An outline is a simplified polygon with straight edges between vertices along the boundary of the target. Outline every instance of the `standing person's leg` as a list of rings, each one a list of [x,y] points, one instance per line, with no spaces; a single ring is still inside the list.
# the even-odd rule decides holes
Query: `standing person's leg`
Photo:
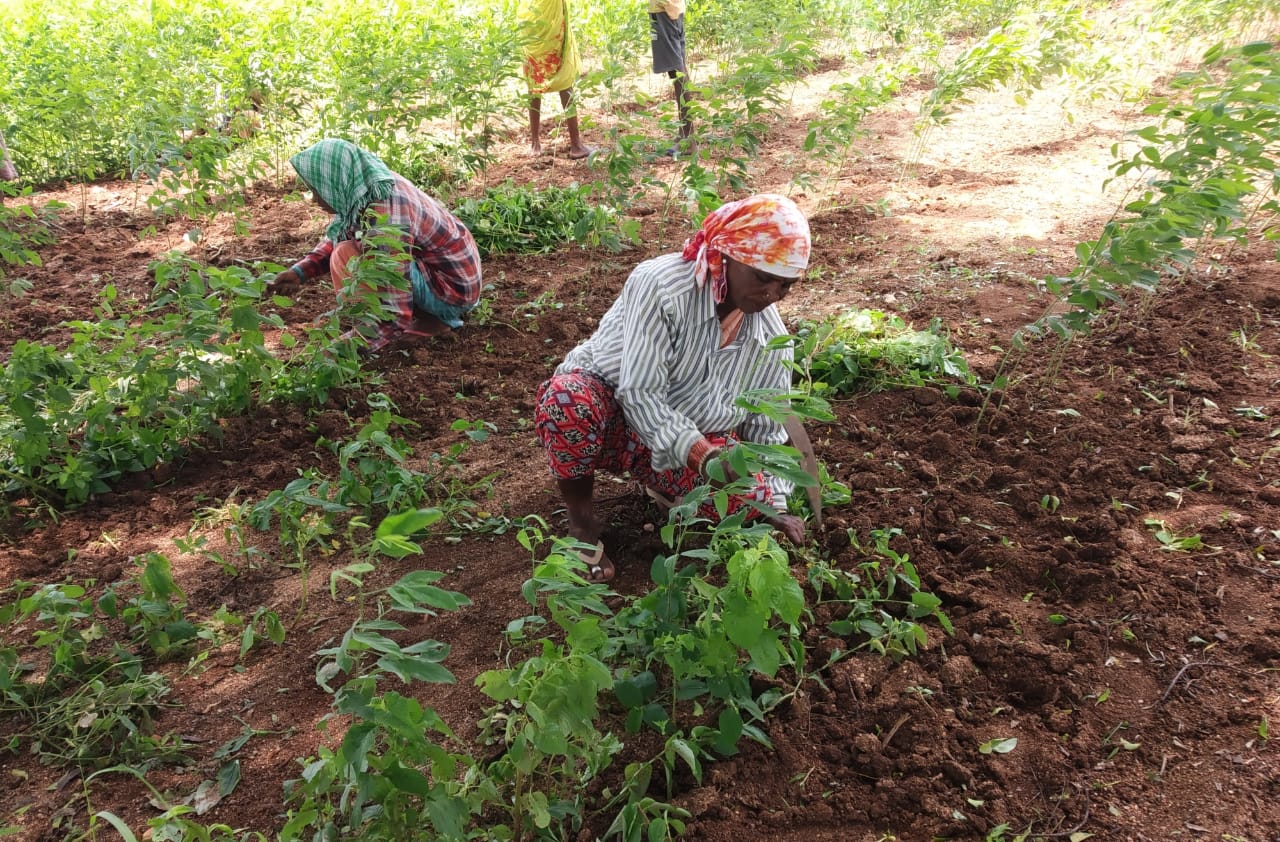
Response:
[[[3,134],[4,133],[0,133],[0,181],[16,181],[18,178],[18,173],[10,158]],[[5,194],[0,190],[0,205],[2,205],[5,199]]]
[[[535,155],[540,155],[542,151],[540,140],[541,97],[535,95],[530,97],[529,110],[530,145],[531,152]]]
[[[0,131],[0,181],[14,181],[18,179],[19,175],[10,157],[3,133]]]
[[[560,99],[566,114],[566,123],[569,135],[570,143],[569,158],[574,159],[580,159],[588,157],[594,150],[584,145],[581,139],[576,103],[573,96],[573,87],[560,91]]]
[[[684,19],[684,14],[673,20],[664,12],[650,13],[651,45],[653,60],[653,73],[666,73],[672,81],[674,97],[677,108],[680,125],[677,136],[678,141],[690,140],[692,133],[692,122],[688,105],[686,49]],[[679,150],[674,145],[665,153],[674,156]]]
[[[678,137],[682,140],[689,139],[692,134],[692,122],[689,114],[686,83],[687,77],[687,69],[683,68],[668,73],[673,82],[674,95],[681,124]]]

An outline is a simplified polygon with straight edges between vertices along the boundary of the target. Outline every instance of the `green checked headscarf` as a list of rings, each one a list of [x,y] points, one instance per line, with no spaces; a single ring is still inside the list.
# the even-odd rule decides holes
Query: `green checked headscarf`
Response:
[[[336,215],[326,230],[326,236],[335,243],[348,238],[356,231],[362,213],[372,203],[387,199],[392,191],[395,176],[377,156],[349,142],[338,139],[325,139],[294,155],[289,161],[303,181],[327,204],[336,211]]]

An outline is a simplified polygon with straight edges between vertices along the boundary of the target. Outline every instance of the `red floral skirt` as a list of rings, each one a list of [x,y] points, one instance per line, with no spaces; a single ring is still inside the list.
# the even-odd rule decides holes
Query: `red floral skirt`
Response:
[[[628,473],[641,484],[654,489],[670,498],[680,498],[704,482],[698,473],[686,467],[661,471],[652,468],[652,451],[628,425],[612,388],[596,374],[581,369],[554,376],[538,389],[535,413],[535,429],[546,451],[551,472],[556,479],[573,479],[592,476],[598,471],[619,474]],[[772,503],[772,492],[758,473],[755,487],[751,492],[730,497],[727,513],[731,514],[753,502],[769,507]],[[714,520],[719,516],[709,501],[704,501],[698,515]],[[726,446],[735,440],[724,434],[705,434],[715,445]]]

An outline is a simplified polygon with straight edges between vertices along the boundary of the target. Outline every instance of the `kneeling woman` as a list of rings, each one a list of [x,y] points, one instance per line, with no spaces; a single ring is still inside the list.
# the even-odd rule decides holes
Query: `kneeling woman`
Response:
[[[775,307],[807,267],[810,250],[809,225],[795,204],[783,196],[763,194],[725,205],[708,216],[683,251],[648,260],[637,267],[591,337],[572,351],[538,392],[535,425],[568,512],[570,536],[597,547],[588,564],[591,581],[610,581],[616,572],[599,541],[603,527],[592,504],[595,472],[629,473],[648,488],[667,498],[679,497],[704,482],[709,461],[738,439],[765,444],[783,444],[788,437],[780,423],[737,407],[734,399],[750,389],[788,390],[790,348],[765,350],[770,340],[787,332]],[[790,482],[760,474],[749,498],[775,511],[769,521],[795,543],[804,542],[804,521],[785,512]],[[749,504],[742,496],[730,500],[730,513]],[[715,518],[715,508],[705,502],[699,513]]]
[[[368,352],[375,352],[401,336],[422,337],[445,334],[462,325],[461,317],[476,306],[481,289],[481,262],[476,244],[467,227],[440,203],[391,170],[375,155],[344,140],[325,139],[289,159],[320,209],[335,215],[316,249],[273,280],[272,289],[280,292],[329,272],[335,293],[342,290],[350,274],[349,261],[364,250],[364,241],[378,234],[392,233],[402,241],[409,258],[403,267],[408,288],[379,290],[394,319],[380,324],[377,332],[368,342]],[[385,226],[381,231],[372,230],[375,223]]]

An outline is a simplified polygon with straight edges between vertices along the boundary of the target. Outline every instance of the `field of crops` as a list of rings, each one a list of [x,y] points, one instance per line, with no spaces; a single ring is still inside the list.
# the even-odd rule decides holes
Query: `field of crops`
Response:
[[[513,3],[31,3],[21,0],[0,25],[0,125],[20,174],[0,207],[0,832],[21,840],[1008,840],[1280,839],[1280,761],[1268,727],[1280,718],[1280,275],[1274,246],[1280,115],[1280,7],[1260,2],[1067,3],[691,0],[688,17],[695,155],[663,156],[679,126],[668,78],[651,74],[644,3],[609,0],[572,6],[584,67],[577,104],[592,158],[572,160],[556,97],[544,104],[544,155],[529,154]],[[808,274],[779,308],[796,341],[791,408],[804,415],[821,467],[822,520],[796,495],[810,532],[802,547],[765,528],[663,512],[629,479],[596,483],[617,580],[592,586],[562,541],[566,517],[533,430],[534,392],[568,351],[591,334],[637,262],[677,249],[715,206],[758,190],[790,195],[810,218],[815,246]],[[327,135],[357,141],[449,206],[473,230],[485,260],[482,301],[457,332],[360,357],[334,339],[369,313],[336,303],[326,279],[281,298],[265,282],[313,247],[329,219],[302,196],[287,157]],[[780,452],[773,468],[799,472],[798,456]]]

